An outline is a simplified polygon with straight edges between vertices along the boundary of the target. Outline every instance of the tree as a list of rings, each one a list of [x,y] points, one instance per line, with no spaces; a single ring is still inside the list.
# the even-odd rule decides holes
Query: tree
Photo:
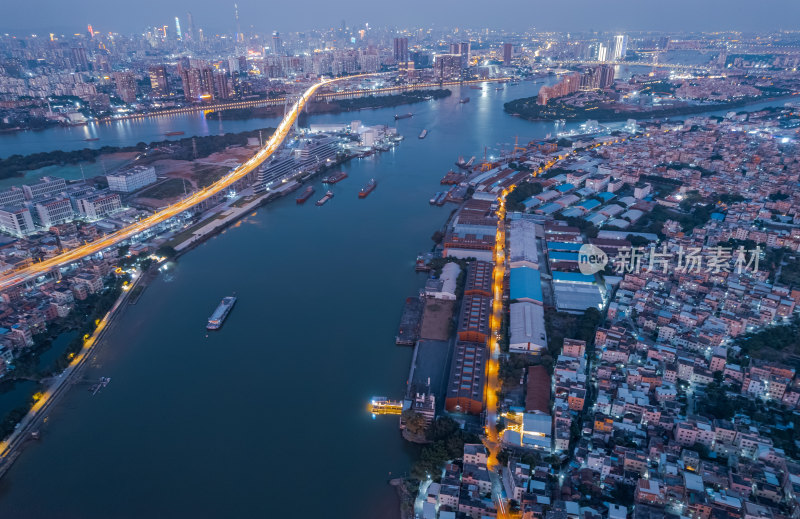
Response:
[[[424,416],[410,409],[403,411],[402,416],[403,421],[408,432],[414,435],[420,435],[424,434],[426,427],[426,422]]]

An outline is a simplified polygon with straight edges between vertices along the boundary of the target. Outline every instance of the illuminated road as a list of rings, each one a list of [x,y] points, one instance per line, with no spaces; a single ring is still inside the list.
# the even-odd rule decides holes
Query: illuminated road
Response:
[[[485,444],[489,452],[487,467],[492,473],[500,469],[497,457],[501,449],[501,441],[496,428],[498,421],[498,405],[497,396],[501,388],[498,377],[500,352],[498,340],[503,318],[503,305],[504,281],[506,270],[506,238],[505,234],[506,196],[516,188],[518,184],[513,184],[503,191],[498,198],[496,242],[494,253],[494,263],[492,292],[493,292],[492,314],[490,320],[489,359],[487,363],[485,398],[486,405]],[[535,177],[579,151],[573,150],[550,160],[543,166],[530,175]],[[497,508],[499,518],[511,517],[506,500],[501,494],[496,492],[493,497]],[[589,149],[625,142],[628,137],[620,137],[606,140],[587,147]],[[628,138],[649,137],[650,133],[633,136]]]
[[[84,364],[91,358],[95,348],[102,338],[116,315],[118,309],[127,299],[132,290],[144,276],[138,275],[131,284],[125,287],[123,292],[109,311],[97,322],[94,333],[90,336],[85,336],[82,348],[72,358],[69,365],[56,377],[45,392],[39,397],[6,440],[0,442],[0,478],[10,468],[20,451],[20,447],[31,437],[31,433],[40,426],[40,419],[58,400],[61,395],[71,386],[71,382],[78,376]]]
[[[5,290],[15,285],[32,279],[118,244],[123,241],[131,238],[156,225],[169,219],[222,192],[254,170],[277,150],[291,130],[295,121],[308,101],[320,87],[339,80],[356,78],[361,76],[348,76],[348,77],[322,81],[313,85],[304,92],[278,126],[274,133],[264,146],[257,151],[252,157],[228,173],[219,180],[211,185],[142,220],[93,242],[81,246],[40,262],[22,268],[0,277],[0,290]]]
[[[137,113],[97,119],[102,123],[134,119],[142,119],[151,117],[168,116],[200,112],[214,112],[227,110],[280,105],[286,103],[286,97],[272,98],[194,106],[169,109],[146,113]],[[403,85],[370,89],[348,90],[318,93],[315,98],[330,100],[389,93],[403,91],[411,91],[430,88],[440,88],[444,86],[450,86],[476,84],[486,82],[501,82],[511,80],[509,77],[461,81],[449,81]],[[358,76],[339,78],[342,80],[351,79]]]

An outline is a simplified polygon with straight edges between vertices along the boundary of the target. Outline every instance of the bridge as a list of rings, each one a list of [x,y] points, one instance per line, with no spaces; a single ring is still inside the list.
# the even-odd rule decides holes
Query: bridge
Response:
[[[553,64],[561,66],[577,66],[575,65],[588,66],[606,65],[617,66],[636,66],[671,69],[677,70],[709,72],[712,68],[707,65],[691,65],[651,62],[633,61],[608,61],[586,60],[556,60],[545,62],[548,64]]]
[[[255,108],[265,106],[278,106],[293,102],[293,95],[271,98],[192,106],[142,113],[138,113],[98,119],[99,124],[117,121],[186,114],[200,112],[215,112],[234,109]],[[346,90],[331,92],[320,92],[315,94],[315,99],[327,100],[344,99],[372,95],[376,95],[433,88],[440,88],[448,86],[466,85],[487,82],[507,81],[511,79],[507,77],[476,80],[460,81],[449,81],[422,83],[385,87],[373,89]],[[336,80],[351,79],[358,76],[348,76]]]
[[[0,276],[0,290],[4,290],[16,285],[36,278],[54,270],[118,244],[162,222],[166,221],[224,191],[251,172],[261,164],[277,150],[291,130],[296,119],[306,104],[322,86],[344,79],[351,79],[359,76],[351,76],[347,78],[323,80],[309,87],[292,106],[266,144],[249,159],[212,184],[173,204],[133,224],[129,225],[94,242],[88,243],[44,260]]]

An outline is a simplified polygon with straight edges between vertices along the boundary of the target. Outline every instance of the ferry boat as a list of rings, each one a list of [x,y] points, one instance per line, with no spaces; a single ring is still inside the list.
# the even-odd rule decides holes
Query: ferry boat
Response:
[[[423,129],[419,136],[419,139],[424,139],[427,135],[428,131],[427,129]]]
[[[460,99],[459,103],[464,104],[469,102],[470,100],[470,98],[469,97],[465,97],[461,99]]]
[[[296,203],[298,204],[302,204],[306,202],[311,196],[314,192],[314,187],[312,186],[307,186],[305,190],[296,198]]]
[[[399,400],[395,401],[391,400],[384,396],[374,396],[369,400],[368,409],[373,415],[385,414],[398,415],[402,414],[403,408],[403,402]]]
[[[184,135],[185,132],[181,131],[173,131],[169,132],[166,132],[165,135],[168,136],[175,136]]]
[[[397,120],[409,118],[413,116],[413,113],[408,113],[404,114],[397,114],[394,116],[395,120]]]
[[[347,173],[341,171],[333,174],[334,175],[327,176],[322,179],[322,182],[328,184],[335,184],[348,177]]]
[[[376,188],[377,184],[376,179],[371,179],[359,192],[358,197],[361,198],[365,198]]]
[[[98,141],[99,139],[99,137],[95,137],[91,138],[85,138],[84,141],[90,142],[94,141]]]
[[[334,196],[333,192],[329,190],[323,197],[316,202],[317,207],[318,206],[322,206]]]
[[[210,330],[216,330],[220,328],[230,312],[235,303],[237,298],[233,296],[228,296],[223,299],[208,320],[207,329]]]

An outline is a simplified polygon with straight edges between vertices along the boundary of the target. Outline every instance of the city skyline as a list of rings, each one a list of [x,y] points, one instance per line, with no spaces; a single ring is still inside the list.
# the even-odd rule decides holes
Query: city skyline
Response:
[[[381,4],[359,0],[349,0],[335,4],[318,2],[299,17],[293,12],[293,5],[266,5],[248,0],[242,0],[238,5],[243,31],[299,31],[314,28],[339,28],[344,19],[349,27],[379,26],[398,27],[500,27],[509,31],[537,30],[548,31],[741,31],[794,30],[793,26],[776,25],[775,20],[791,20],[800,18],[800,4],[789,0],[775,0],[769,10],[753,8],[751,3],[740,0],[725,2],[714,0],[701,1],[677,0],[666,6],[653,7],[634,0],[623,0],[610,9],[602,9],[597,3],[586,0],[573,1],[569,13],[556,4],[539,1],[508,0],[500,9],[487,9],[479,2],[443,2],[434,5],[417,0],[405,3],[403,10],[386,10]],[[91,23],[100,32],[138,33],[148,26],[167,24],[173,26],[175,16],[186,22],[187,13],[191,11],[195,27],[205,27],[209,33],[232,34],[236,31],[233,3],[202,3],[185,1],[161,2],[146,0],[139,2],[140,8],[121,18],[115,6],[94,0],[83,0],[65,5],[54,0],[42,0],[40,10],[34,11],[23,5],[7,5],[0,28],[3,33],[18,35],[38,32],[75,33]]]

